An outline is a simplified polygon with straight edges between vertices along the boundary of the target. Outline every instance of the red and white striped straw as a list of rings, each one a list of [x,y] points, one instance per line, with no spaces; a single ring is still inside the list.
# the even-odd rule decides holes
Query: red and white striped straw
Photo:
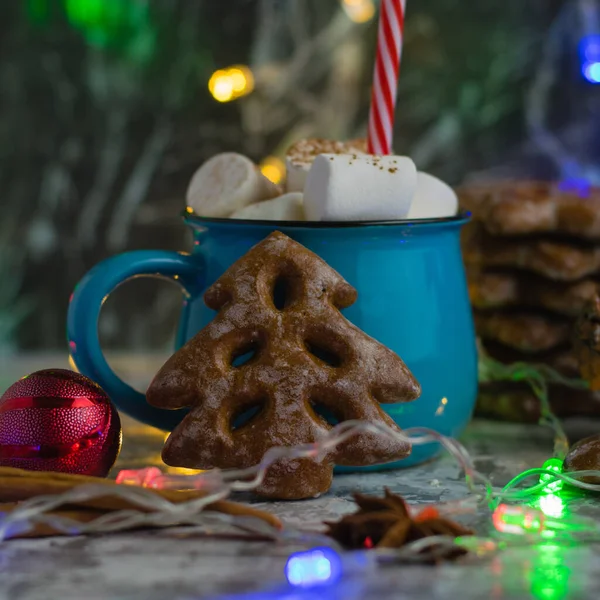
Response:
[[[404,33],[404,20],[406,4],[406,0],[381,0],[381,11],[379,24],[378,43],[369,122],[368,143],[370,154],[387,155],[392,154],[392,144],[399,75]]]

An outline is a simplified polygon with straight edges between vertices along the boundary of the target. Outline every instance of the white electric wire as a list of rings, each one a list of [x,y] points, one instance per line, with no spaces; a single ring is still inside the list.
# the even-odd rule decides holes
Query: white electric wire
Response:
[[[38,523],[50,524],[65,533],[78,534],[122,531],[138,527],[163,527],[173,525],[198,525],[205,521],[204,509],[210,504],[228,497],[234,492],[252,490],[260,486],[269,467],[282,459],[291,460],[324,456],[355,435],[369,433],[417,445],[439,443],[452,455],[464,471],[469,489],[481,503],[493,498],[507,501],[521,499],[528,491],[518,490],[494,491],[490,480],[475,469],[472,459],[466,449],[459,441],[425,428],[415,428],[400,432],[385,425],[358,421],[346,421],[333,428],[319,442],[292,447],[272,447],[257,466],[238,470],[216,470],[190,476],[160,475],[160,487],[174,489],[206,489],[207,496],[184,503],[175,504],[155,494],[149,489],[128,485],[110,487],[110,496],[122,498],[141,510],[125,510],[107,514],[89,523],[79,523],[62,518],[48,517],[48,513],[66,505],[75,505],[108,495],[104,485],[83,485],[59,495],[37,497],[25,502],[0,520],[0,541],[10,536],[10,532],[33,528]],[[600,485],[579,481],[583,477],[600,477],[600,471],[582,471],[567,475],[544,469],[533,469],[527,475],[547,475],[552,478],[546,485],[558,480],[588,491],[600,491]],[[238,517],[217,517],[236,526]],[[279,532],[272,528],[271,534],[279,536]],[[151,487],[157,483],[151,481],[146,483]]]

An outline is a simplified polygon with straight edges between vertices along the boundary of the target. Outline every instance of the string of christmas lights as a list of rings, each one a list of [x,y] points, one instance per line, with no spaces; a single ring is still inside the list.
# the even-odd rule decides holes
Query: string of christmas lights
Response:
[[[289,448],[276,446],[267,452],[260,464],[247,469],[224,471],[215,470],[190,476],[164,474],[155,468],[136,471],[122,471],[117,480],[124,485],[113,493],[139,507],[153,512],[124,511],[108,514],[86,525],[52,517],[61,531],[73,534],[120,531],[140,526],[165,526],[175,524],[197,524],[201,522],[200,515],[206,506],[229,496],[234,492],[253,490],[261,484],[268,468],[280,459],[318,458],[357,434],[366,432],[410,442],[415,445],[439,443],[455,458],[464,471],[466,483],[473,496],[452,506],[441,507],[445,514],[455,514],[475,499],[479,502],[519,501],[541,492],[556,482],[566,483],[576,488],[589,491],[600,491],[600,485],[581,482],[582,477],[600,477],[600,471],[584,471],[565,474],[546,468],[532,469],[516,477],[502,491],[495,491],[489,479],[475,469],[472,459],[466,449],[459,441],[424,428],[415,428],[399,433],[384,425],[349,420],[334,428],[318,443]],[[0,520],[0,540],[9,537],[11,531],[27,529],[36,523],[49,522],[47,514],[61,506],[82,502],[106,495],[106,488],[102,486],[86,485],[57,496],[38,497],[23,503],[19,508]],[[206,496],[177,506],[151,493],[151,489],[185,489],[206,490]],[[545,476],[546,480],[527,489],[515,489],[522,481],[533,476]],[[236,519],[231,519],[232,524],[236,525]],[[245,528],[249,519],[244,519]]]
[[[480,375],[483,379],[498,378],[528,381],[538,397],[542,407],[542,422],[551,426],[555,434],[555,455],[540,468],[531,469],[518,475],[500,490],[495,489],[491,481],[476,469],[469,453],[459,441],[425,428],[414,428],[399,432],[384,425],[349,420],[336,426],[318,442],[294,447],[274,447],[267,452],[260,463],[250,468],[237,470],[213,470],[194,475],[167,475],[155,467],[139,470],[126,470],[119,473],[117,482],[123,485],[110,493],[126,500],[141,510],[127,510],[107,514],[89,523],[83,523],[49,514],[61,506],[80,503],[107,495],[103,485],[84,485],[60,495],[39,497],[24,502],[14,511],[0,518],[0,541],[31,530],[40,523],[70,535],[115,532],[141,527],[166,527],[176,525],[204,526],[217,523],[281,542],[298,542],[312,546],[312,550],[292,554],[286,567],[286,577],[291,585],[304,587],[334,581],[346,570],[348,561],[360,561],[370,569],[373,565],[420,560],[425,549],[446,552],[453,548],[462,548],[479,555],[497,551],[507,544],[500,538],[508,536],[511,544],[565,536],[583,541],[600,540],[600,526],[590,519],[551,515],[549,510],[522,504],[537,498],[551,498],[566,487],[587,492],[600,492],[600,484],[587,483],[584,478],[600,478],[600,471],[590,470],[562,473],[562,462],[570,445],[560,422],[552,413],[547,394],[548,381],[557,381],[575,388],[583,384],[565,379],[551,370],[524,365],[505,366],[483,359]],[[258,519],[204,512],[207,506],[236,492],[254,490],[261,484],[269,467],[281,459],[320,458],[358,433],[369,433],[418,445],[438,443],[460,464],[470,494],[467,498],[439,506],[440,513],[448,516],[475,511],[479,505],[488,505],[492,512],[492,521],[499,538],[472,538],[430,537],[393,551],[376,550],[349,554],[343,553],[333,540],[320,534],[313,535],[290,528],[279,530]],[[205,497],[181,504],[174,504],[152,493],[152,489],[204,490]],[[537,482],[529,487],[521,487],[531,477]]]

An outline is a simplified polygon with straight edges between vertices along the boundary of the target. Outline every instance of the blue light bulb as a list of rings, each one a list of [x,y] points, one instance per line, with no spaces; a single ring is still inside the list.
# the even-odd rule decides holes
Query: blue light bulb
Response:
[[[582,74],[587,81],[593,84],[600,84],[600,35],[590,35],[581,39],[579,46],[579,51]]]
[[[292,586],[299,587],[311,587],[335,583],[341,577],[342,571],[342,561],[339,555],[332,548],[316,548],[308,551],[298,552],[291,555],[287,562],[285,569],[285,574],[288,581]]]
[[[591,63],[587,63],[584,65],[583,72],[585,78],[591,83],[596,84],[600,84],[600,62],[593,62]]]
[[[581,39],[579,46],[579,50],[582,62],[587,63],[591,63],[600,62],[600,35],[590,35]]]

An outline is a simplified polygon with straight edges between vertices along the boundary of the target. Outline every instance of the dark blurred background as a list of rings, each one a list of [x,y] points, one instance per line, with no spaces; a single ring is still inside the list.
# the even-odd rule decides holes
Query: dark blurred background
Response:
[[[376,31],[376,0],[4,0],[0,7],[0,353],[65,349],[65,312],[73,286],[95,263],[115,253],[138,248],[187,249],[189,240],[179,221],[188,182],[196,167],[213,154],[227,149],[245,153],[277,174],[279,161],[291,141],[313,135],[343,139],[365,134]],[[419,166],[455,184],[472,179],[526,177],[600,183],[600,29],[600,0],[521,0],[469,2],[462,0],[408,0],[405,45],[398,106],[396,152],[411,155]],[[153,281],[135,281],[121,289],[106,304],[101,322],[101,338],[108,349],[164,350],[172,341],[181,295],[172,285]],[[212,78],[214,73],[235,65],[249,67],[238,93],[233,95],[226,79]]]

